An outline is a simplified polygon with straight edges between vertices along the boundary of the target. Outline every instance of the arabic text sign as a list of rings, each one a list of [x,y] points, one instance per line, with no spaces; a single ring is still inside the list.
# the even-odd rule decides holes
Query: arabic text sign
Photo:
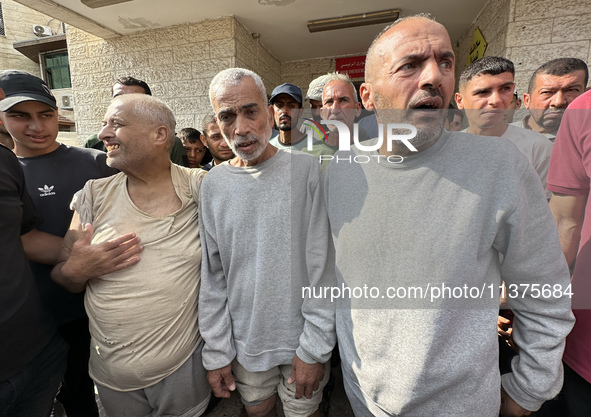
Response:
[[[487,46],[487,43],[484,38],[480,30],[476,28],[474,33],[466,63],[466,66],[470,65],[473,62],[483,57]]]
[[[365,64],[366,56],[356,56],[358,57],[336,58],[336,71],[340,73],[347,74],[351,78],[363,78],[364,76]]]

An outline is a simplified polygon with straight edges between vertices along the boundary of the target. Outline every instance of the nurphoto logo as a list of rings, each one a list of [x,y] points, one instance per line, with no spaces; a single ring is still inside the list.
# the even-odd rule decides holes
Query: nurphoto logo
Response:
[[[390,123],[386,125],[386,136],[384,139],[384,124],[378,124],[379,135],[376,141],[359,141],[359,128],[358,123],[353,123],[353,143],[360,151],[371,152],[376,151],[381,148],[385,139],[388,152],[392,152],[394,148],[393,144],[395,140],[401,142],[412,152],[417,152],[417,150],[410,141],[417,136],[417,129],[412,125],[404,123]],[[335,120],[321,120],[320,123],[324,125],[333,125],[338,129],[339,141],[338,151],[351,151],[351,133],[347,125],[343,122]],[[313,123],[304,123],[307,127],[307,150],[312,151],[314,142],[314,132],[320,137],[327,134],[323,129],[322,131]],[[377,158],[381,157],[392,163],[400,163],[405,159],[401,156],[397,155],[384,156],[386,155],[371,155]],[[367,155],[356,155],[354,161],[358,163],[367,163],[372,159]],[[320,155],[321,162],[333,159],[351,161],[347,158],[341,159],[333,155]]]

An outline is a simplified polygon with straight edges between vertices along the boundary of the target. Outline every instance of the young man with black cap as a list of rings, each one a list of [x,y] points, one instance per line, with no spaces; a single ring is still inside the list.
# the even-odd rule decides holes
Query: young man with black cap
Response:
[[[57,333],[51,319],[43,313],[27,257],[33,258],[40,262],[54,262],[59,252],[61,241],[34,229],[38,222],[31,200],[26,191],[22,169],[12,151],[0,144],[0,228],[3,232],[0,236],[0,303],[0,367],[0,416],[29,415],[46,416],[50,414],[65,366],[67,346]],[[37,258],[34,254],[43,254],[45,258]],[[0,101],[5,97],[0,88]],[[54,248],[53,254],[48,253],[48,248]]]
[[[21,71],[8,70],[0,73],[0,87],[6,92],[6,98],[0,102],[1,120],[14,140],[14,152],[18,156],[25,175],[28,191],[43,223],[38,226],[39,230],[62,238],[67,231],[73,216],[69,206],[74,194],[83,187],[87,180],[110,176],[118,171],[106,165],[106,154],[97,150],[72,147],[57,142],[58,128],[58,114],[56,100],[47,86],[40,78]],[[61,335],[70,345],[67,370],[58,398],[63,405],[69,417],[84,416],[98,416],[93,384],[88,375],[88,364],[90,340],[88,329],[88,319],[84,310],[83,294],[72,294],[53,282],[50,277],[52,266],[30,262],[44,309],[53,315]]]
[[[275,88],[272,93],[269,103],[273,106],[275,124],[279,130],[279,134],[270,139],[269,143],[274,146],[280,149],[291,149],[305,152],[317,157],[320,162],[320,155],[333,155],[335,151],[325,144],[315,139],[313,141],[312,150],[308,149],[308,135],[298,129],[298,126],[303,114],[304,110],[302,106],[302,93],[300,88],[292,84],[285,83]],[[330,159],[328,157],[324,163],[326,166]]]

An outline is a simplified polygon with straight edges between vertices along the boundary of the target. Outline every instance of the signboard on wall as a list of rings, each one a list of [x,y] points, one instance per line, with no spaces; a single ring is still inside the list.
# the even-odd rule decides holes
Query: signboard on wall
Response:
[[[336,58],[336,72],[346,74],[351,78],[363,78],[365,73],[365,65],[366,55],[362,56],[341,58]]]
[[[474,33],[470,47],[468,56],[466,62],[466,66],[470,65],[473,62],[483,57],[487,46],[487,43],[478,27],[476,27]]]

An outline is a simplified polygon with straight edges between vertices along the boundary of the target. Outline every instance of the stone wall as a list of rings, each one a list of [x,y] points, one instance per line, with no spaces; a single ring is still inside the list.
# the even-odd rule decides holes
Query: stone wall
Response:
[[[591,0],[490,0],[461,39],[453,45],[456,55],[456,81],[465,67],[466,58],[475,27],[479,27],[488,45],[485,55],[506,57],[514,62],[516,70],[515,78],[520,95],[526,91],[532,74],[542,64],[557,57],[573,57],[582,59],[589,64],[591,59]]]
[[[11,0],[0,1],[2,8],[5,30],[5,36],[0,36],[0,69],[16,69],[26,71],[36,75],[40,77],[40,68],[38,64],[20,53],[13,48],[13,43],[28,40],[33,40],[37,38],[32,29],[34,25],[51,26],[54,35],[62,33],[62,29],[61,22],[41,13],[35,11]]]
[[[273,54],[263,45],[259,39],[253,38],[250,31],[234,18],[235,56],[235,66],[249,69],[255,72],[262,77],[269,96],[275,86],[281,84],[281,64]]]
[[[315,59],[285,62],[281,64],[281,74],[282,76],[281,83],[291,83],[300,87],[304,96],[305,96],[310,82],[316,78],[329,72],[334,72],[336,67],[336,58],[317,58]]]
[[[485,56],[499,56],[506,57],[506,41],[508,29],[507,28],[510,16],[510,7],[513,0],[490,0],[481,11],[470,27],[460,39],[455,42],[453,46],[456,57],[456,67],[455,71],[456,79],[456,89],[459,76],[466,66],[466,62],[476,26],[479,28],[487,44]]]
[[[510,13],[506,43],[507,49],[506,56],[516,64],[516,80],[520,93],[525,92],[532,74],[540,65],[552,59],[562,57],[572,57],[581,59],[590,64],[591,56],[591,0],[511,0]]]
[[[76,109],[76,123],[80,142],[89,135],[97,132],[107,107],[111,100],[111,87],[118,76],[129,75],[144,80],[150,85],[153,95],[167,102],[171,107],[177,119],[177,128],[192,127],[199,129],[203,117],[211,108],[208,96],[208,88],[213,77],[221,70],[236,66],[241,66],[253,70],[262,76],[269,93],[280,80],[280,66],[278,61],[258,40],[253,38],[248,30],[233,17],[222,18],[146,31],[135,34],[107,40],[96,37],[75,28],[68,28],[67,35],[70,54],[70,64]]]

